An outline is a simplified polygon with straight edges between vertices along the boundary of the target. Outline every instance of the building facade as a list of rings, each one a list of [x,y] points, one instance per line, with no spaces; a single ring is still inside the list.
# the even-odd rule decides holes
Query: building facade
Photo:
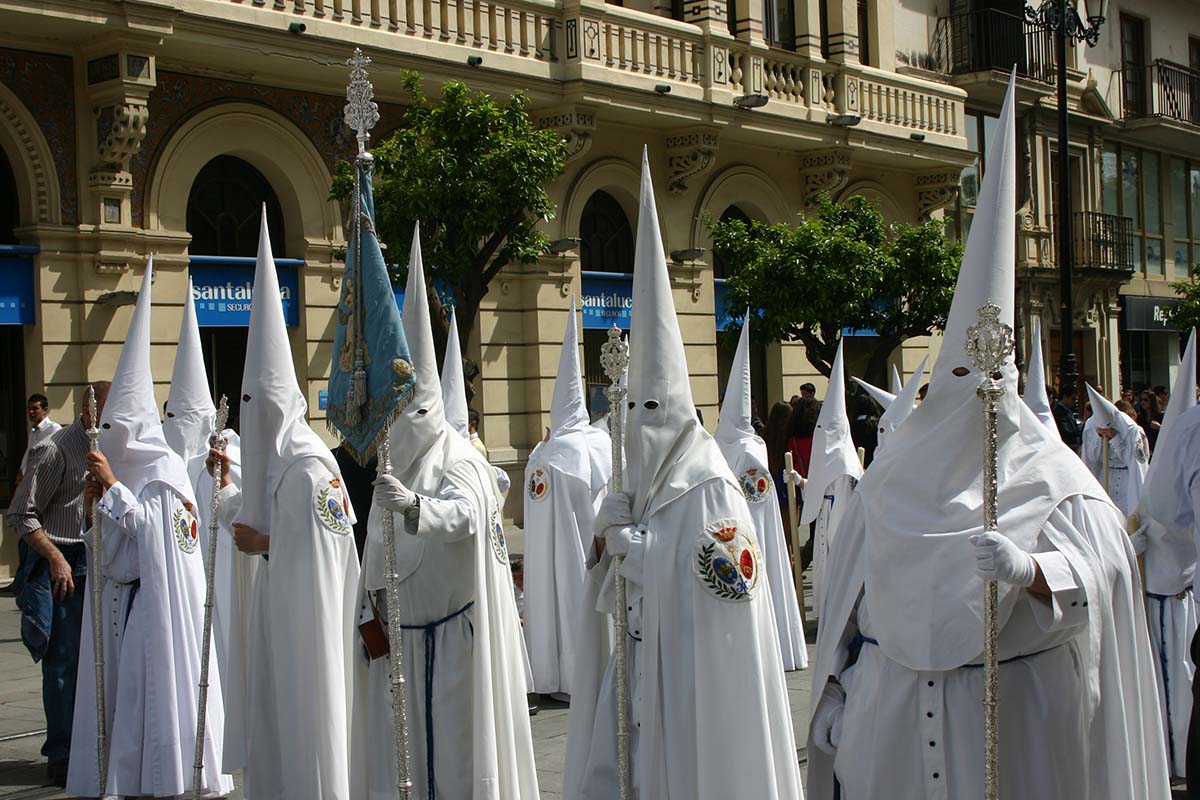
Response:
[[[492,284],[466,352],[480,367],[475,402],[493,461],[519,477],[526,457],[546,426],[560,340],[571,295],[581,298],[587,381],[599,384],[598,354],[605,327],[627,323],[640,153],[648,146],[697,404],[712,427],[729,357],[719,334],[725,320],[722,265],[711,254],[704,221],[708,216],[786,222],[809,210],[818,196],[862,194],[879,202],[888,219],[913,223],[947,213],[965,233],[990,119],[998,107],[1005,63],[1019,63],[1024,195],[1019,237],[1023,317],[1042,315],[1051,355],[1057,312],[1052,213],[1053,89],[1022,49],[975,51],[987,38],[956,20],[1016,12],[925,0],[903,5],[871,0],[523,0],[0,0],[0,372],[0,508],[6,504],[25,440],[24,398],[45,391],[57,420],[75,415],[86,382],[112,377],[146,255],[155,255],[154,367],[158,394],[165,400],[188,277],[192,278],[213,391],[238,398],[258,215],[266,203],[299,373],[317,429],[323,429],[323,391],[328,374],[344,244],[343,211],[328,195],[334,165],[354,153],[354,139],[342,121],[347,58],[355,46],[370,55],[383,137],[403,120],[401,70],[419,69],[431,93],[450,78],[499,96],[524,89],[537,125],[561,132],[570,147],[567,168],[549,188],[559,212],[544,228],[557,247],[537,264],[507,267]],[[1200,162],[1193,163],[1200,108],[1178,111],[1157,88],[1193,71],[1164,62],[1188,59],[1189,15],[1200,35],[1200,14],[1156,0],[1131,12],[1145,16],[1142,51],[1122,50],[1125,10],[1113,8],[1099,48],[1073,56],[1071,179],[1080,181],[1080,214],[1123,219],[1121,262],[1102,241],[1089,250],[1077,304],[1085,376],[1111,387],[1122,379],[1162,383],[1177,352],[1170,334],[1139,328],[1129,301],[1162,302],[1181,259],[1200,259]],[[807,381],[824,384],[796,344],[759,348],[755,395],[761,410]],[[906,374],[933,343],[912,342],[892,358]],[[1141,107],[1122,81],[1136,72],[1145,88]],[[10,536],[0,547],[0,566],[14,548]],[[520,495],[513,491],[508,511],[519,518]]]

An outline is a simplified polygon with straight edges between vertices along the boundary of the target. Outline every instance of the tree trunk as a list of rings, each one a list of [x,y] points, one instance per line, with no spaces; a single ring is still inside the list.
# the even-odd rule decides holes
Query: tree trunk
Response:
[[[864,379],[876,386],[884,388],[889,388],[888,359],[892,352],[903,343],[904,339],[897,335],[882,337],[878,337],[874,349],[871,354]]]

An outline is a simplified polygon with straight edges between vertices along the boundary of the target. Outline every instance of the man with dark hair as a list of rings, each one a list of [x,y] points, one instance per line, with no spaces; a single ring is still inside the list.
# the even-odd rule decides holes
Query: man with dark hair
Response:
[[[481,420],[481,416],[477,410],[469,407],[468,412],[469,438],[470,444],[483,455],[486,460],[489,456],[486,446],[478,434],[478,430]]]
[[[799,387],[799,390],[801,398],[815,398],[816,392],[816,386],[810,382],[806,382]]]
[[[14,581],[17,603],[22,612],[21,637],[34,660],[42,663],[43,687],[42,697],[46,721],[46,741],[41,752],[48,758],[48,778],[57,786],[65,785],[71,742],[79,645],[82,626],[86,557],[81,537],[84,518],[83,490],[88,448],[86,429],[93,425],[85,403],[75,423],[54,433],[29,455],[27,478],[18,488],[6,516],[7,526],[19,533],[29,552]],[[102,410],[109,388],[108,382],[98,382],[94,385],[98,412]],[[37,398],[45,396],[35,395],[29,399],[31,411]]]
[[[22,480],[28,464],[29,452],[38,444],[50,438],[53,434],[61,429],[62,425],[51,420],[48,415],[48,399],[44,394],[36,393],[29,396],[27,403],[27,416],[31,425],[31,429],[27,439],[27,448],[23,456],[17,476],[18,483]]]
[[[1052,411],[1059,433],[1065,444],[1077,453],[1081,450],[1083,432],[1081,424],[1073,409],[1075,405],[1077,392],[1074,386],[1065,386],[1060,389],[1059,397],[1054,404]]]

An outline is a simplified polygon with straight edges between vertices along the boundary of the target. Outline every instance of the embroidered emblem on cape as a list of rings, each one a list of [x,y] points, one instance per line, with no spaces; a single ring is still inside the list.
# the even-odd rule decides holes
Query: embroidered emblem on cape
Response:
[[[179,549],[185,553],[190,554],[196,551],[199,542],[198,537],[198,523],[192,511],[190,502],[182,505],[176,506],[172,516],[172,529]]]
[[[743,601],[751,599],[759,578],[759,555],[754,540],[739,528],[740,522],[732,519],[724,519],[709,525],[697,538],[694,571],[699,581],[713,594],[720,599],[735,601]]]
[[[747,469],[739,475],[739,479],[743,493],[747,501],[755,503],[762,502],[767,498],[771,480],[766,472],[757,468],[752,467]]]
[[[549,492],[549,475],[541,468],[536,468],[531,475],[527,484],[527,492],[530,499],[539,502],[545,500]]]
[[[1144,464],[1148,462],[1148,456],[1146,452],[1146,442],[1140,435],[1137,439],[1135,449],[1135,457],[1138,463]]]
[[[314,509],[318,517],[326,527],[338,534],[347,534],[352,531],[348,511],[348,502],[337,477],[331,476],[318,486],[314,496]]]
[[[508,564],[509,560],[503,525],[499,515],[498,510],[492,510],[490,518],[490,523],[489,540],[494,554],[499,563],[504,564]]]

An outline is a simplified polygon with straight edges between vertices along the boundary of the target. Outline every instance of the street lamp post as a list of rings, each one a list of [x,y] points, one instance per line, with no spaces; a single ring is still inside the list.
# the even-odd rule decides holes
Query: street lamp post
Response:
[[[1058,156],[1059,177],[1056,221],[1060,277],[1060,324],[1061,338],[1060,393],[1065,386],[1077,387],[1079,375],[1073,348],[1073,301],[1072,297],[1073,237],[1071,221],[1071,197],[1067,92],[1067,47],[1084,41],[1089,46],[1095,46],[1099,39],[1099,28],[1106,18],[1107,0],[1085,0],[1086,22],[1079,15],[1075,0],[1044,0],[1038,7],[1025,6],[1025,16],[1029,21],[1053,32],[1055,37],[1055,55],[1057,72]]]

